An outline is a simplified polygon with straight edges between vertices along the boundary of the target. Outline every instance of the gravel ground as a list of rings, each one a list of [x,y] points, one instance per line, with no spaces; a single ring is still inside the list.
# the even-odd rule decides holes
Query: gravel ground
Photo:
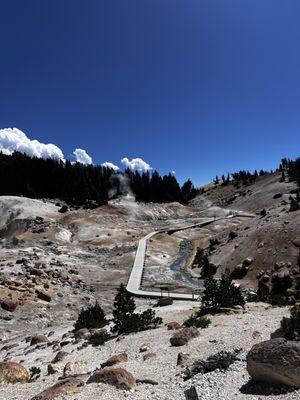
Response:
[[[269,339],[270,333],[278,327],[282,317],[288,314],[288,308],[273,308],[267,305],[259,303],[250,305],[244,313],[225,315],[219,315],[212,317],[212,324],[206,329],[200,330],[200,336],[192,340],[186,345],[178,348],[170,346],[169,339],[174,332],[170,331],[164,326],[158,329],[129,335],[124,340],[117,342],[113,340],[98,348],[90,347],[78,350],[79,345],[68,344],[63,349],[72,353],[63,361],[62,366],[69,360],[75,363],[74,373],[91,372],[113,354],[127,352],[129,361],[118,365],[129,371],[138,379],[151,379],[157,381],[159,385],[139,384],[133,391],[122,391],[105,384],[92,384],[82,387],[77,394],[64,397],[71,400],[108,400],[117,399],[148,400],[176,400],[185,399],[184,390],[195,384],[200,399],[207,400],[257,399],[280,400],[300,399],[300,390],[287,393],[274,392],[271,388],[249,385],[249,378],[246,368],[245,356],[252,345],[260,341]],[[37,382],[29,384],[12,386],[0,389],[0,399],[19,400],[29,400],[35,395],[56,382],[58,375],[47,376],[47,365],[55,355],[50,347],[32,352],[24,356],[25,345],[21,341],[19,346],[11,350],[10,360],[21,362],[23,358],[25,367],[38,366],[42,369],[41,377]],[[232,365],[227,372],[216,371],[203,375],[196,375],[190,380],[184,382],[181,375],[184,368],[176,366],[178,352],[188,353],[195,359],[205,358],[221,350],[230,350],[241,348],[240,360]],[[165,323],[172,321],[182,322],[191,312],[191,303],[185,302],[177,302],[170,306],[156,310],[162,316]],[[140,345],[148,341],[151,347],[149,351],[157,354],[156,358],[143,361],[144,353],[139,352]],[[64,328],[54,333],[50,340],[58,340],[68,329]],[[258,337],[252,337],[255,331],[259,332]]]

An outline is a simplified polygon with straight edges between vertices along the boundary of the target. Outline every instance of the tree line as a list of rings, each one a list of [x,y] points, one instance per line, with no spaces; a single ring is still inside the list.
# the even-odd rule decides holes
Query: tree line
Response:
[[[280,170],[282,175],[282,179],[284,179],[285,175],[286,172],[288,176],[290,181],[295,181],[300,188],[300,158],[295,158],[297,159],[293,160],[287,158],[283,158],[279,166],[279,170]]]
[[[73,205],[86,205],[90,204],[99,205],[104,204],[110,199],[132,192],[135,196],[137,201],[150,202],[176,202],[186,203],[194,197],[198,192],[189,179],[181,186],[172,174],[160,176],[158,171],[141,173],[137,171],[132,171],[128,169],[123,172],[118,172],[100,165],[85,165],[68,161],[64,162],[52,159],[32,158],[23,153],[15,152],[11,155],[6,155],[0,152],[0,195],[11,195],[38,198],[59,199]]]

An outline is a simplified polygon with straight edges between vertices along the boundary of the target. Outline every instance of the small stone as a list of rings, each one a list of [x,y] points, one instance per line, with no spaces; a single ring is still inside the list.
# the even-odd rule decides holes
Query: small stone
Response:
[[[150,352],[148,353],[143,356],[143,360],[145,361],[156,358],[157,357],[156,353],[152,352]]]
[[[48,338],[44,335],[35,335],[37,336],[33,336],[31,339],[30,345],[32,346],[37,344],[44,343],[48,342]]]
[[[106,362],[101,365],[102,369],[103,368],[107,366],[112,366],[116,364],[121,362],[125,362],[128,361],[128,357],[127,353],[119,353],[121,354],[114,355],[109,358]]]
[[[170,330],[176,330],[180,329],[181,325],[178,322],[174,321],[167,324],[167,329]]]
[[[49,365],[48,363],[47,369],[48,375],[50,375],[60,372],[60,367],[55,364],[50,363]]]
[[[64,351],[59,351],[55,356],[53,360],[52,361],[53,365],[54,364],[63,360],[69,353]]]
[[[74,364],[71,362],[67,362],[65,366],[64,367],[63,374],[66,375],[68,374],[66,373],[73,371],[74,367]]]
[[[36,290],[37,297],[42,300],[47,302],[51,302],[51,296],[43,291],[39,290]]]
[[[145,342],[147,343],[144,343],[140,346],[139,351],[140,352],[145,352],[149,350],[151,346],[149,342]]]

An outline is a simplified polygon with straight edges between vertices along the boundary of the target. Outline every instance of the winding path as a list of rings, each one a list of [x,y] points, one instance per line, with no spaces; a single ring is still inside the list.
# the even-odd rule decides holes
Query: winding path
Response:
[[[138,247],[136,253],[132,270],[126,287],[127,291],[139,297],[155,298],[166,297],[170,297],[174,299],[185,300],[197,300],[198,295],[191,291],[188,293],[181,293],[158,290],[145,290],[141,289],[141,283],[143,274],[146,250],[147,246],[147,240],[160,233],[169,233],[169,234],[192,228],[205,226],[223,219],[229,219],[237,217],[252,217],[255,215],[249,214],[240,214],[234,213],[233,215],[229,215],[226,217],[212,218],[208,218],[204,221],[194,224],[178,228],[172,227],[166,227],[148,234],[139,240]]]

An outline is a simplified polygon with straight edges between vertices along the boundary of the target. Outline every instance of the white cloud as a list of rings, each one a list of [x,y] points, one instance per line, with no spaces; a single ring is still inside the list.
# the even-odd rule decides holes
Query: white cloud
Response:
[[[76,149],[75,150],[73,153],[76,159],[76,162],[86,165],[92,164],[92,159],[87,153],[84,149],[78,149],[80,148]]]
[[[121,162],[125,167],[130,169],[132,170],[136,170],[140,172],[145,172],[153,169],[150,166],[150,165],[140,158],[135,158],[130,161],[127,157],[124,157],[121,161]]]
[[[55,159],[64,161],[64,156],[60,148],[53,144],[46,144],[42,143],[37,140],[32,140],[27,137],[25,133],[20,130],[16,128],[7,128],[3,129],[0,129],[0,149],[4,154],[11,155],[15,151],[27,154],[29,157],[48,158]]]
[[[113,169],[114,171],[118,171],[119,169],[120,168],[116,165],[110,162],[105,162],[101,164],[102,166],[106,168]]]

